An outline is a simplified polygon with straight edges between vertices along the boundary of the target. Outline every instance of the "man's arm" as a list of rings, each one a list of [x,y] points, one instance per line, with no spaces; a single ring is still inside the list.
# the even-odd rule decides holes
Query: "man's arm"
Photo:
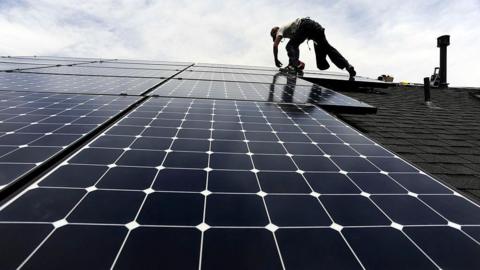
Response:
[[[282,38],[282,36],[281,35],[277,35],[273,45],[273,51],[275,64],[277,67],[281,67],[282,65],[282,64],[278,59],[278,46]]]

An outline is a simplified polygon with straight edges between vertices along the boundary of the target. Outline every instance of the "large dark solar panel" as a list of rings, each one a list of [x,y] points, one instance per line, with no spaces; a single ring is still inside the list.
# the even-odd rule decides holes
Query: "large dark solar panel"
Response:
[[[111,68],[97,68],[78,66],[61,66],[59,67],[54,67],[31,69],[23,71],[21,72],[36,73],[49,74],[72,75],[96,76],[127,77],[150,78],[167,78],[172,76],[178,72],[177,70],[173,70],[141,69],[133,69]]]
[[[108,94],[124,94],[139,95],[163,81],[162,79],[142,78],[130,78],[112,77],[90,76],[60,75],[41,74],[12,72],[12,73],[0,72],[0,91],[8,91],[12,90],[17,91],[40,92],[73,93]]]
[[[151,98],[65,162],[4,205],[0,211],[0,230],[8,239],[0,243],[0,250],[9,250],[9,256],[0,261],[1,268],[17,267],[55,269],[77,268],[156,269],[327,269],[480,269],[480,247],[475,230],[480,224],[480,207],[433,179],[324,111],[312,105],[284,105],[271,103],[224,100]]]
[[[294,76],[287,79],[288,84],[270,84],[252,83],[221,81],[189,80],[180,80],[172,79],[163,84],[150,93],[149,95],[154,95],[172,97],[189,97],[202,98],[223,99],[264,101],[286,103],[310,103],[317,104],[325,108],[333,110],[338,110],[364,112],[375,112],[376,108],[326,88],[313,84],[309,86],[296,85],[297,80]]]
[[[233,73],[211,72],[185,71],[174,77],[176,78],[198,80],[207,80],[230,81],[258,83],[288,84],[288,78],[293,76],[286,76],[282,73],[278,72],[273,75],[252,74],[244,73]],[[302,79],[298,79],[296,83],[298,85],[305,85],[310,86],[313,84]]]
[[[82,137],[95,129],[100,125],[134,103],[139,98],[135,97],[93,96],[20,92],[0,92],[0,190],[32,169],[40,165]]]

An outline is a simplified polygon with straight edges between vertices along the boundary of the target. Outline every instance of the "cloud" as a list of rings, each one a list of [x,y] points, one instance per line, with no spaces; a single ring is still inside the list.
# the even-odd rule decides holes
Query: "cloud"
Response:
[[[435,38],[445,33],[451,35],[452,44],[449,48],[449,81],[454,85],[480,86],[480,79],[476,71],[479,60],[477,48],[480,43],[480,28],[476,26],[480,13],[480,5],[477,0],[441,1],[435,0],[415,1],[411,0],[397,1],[349,0],[305,1],[226,1],[212,0],[196,1],[174,0],[153,1],[125,0],[91,1],[49,0],[26,0],[22,1],[2,1],[0,7],[0,55],[53,55],[171,60],[243,64],[250,65],[273,65],[272,44],[268,34],[273,25],[283,24],[298,17],[309,16],[325,26],[328,40],[355,65],[360,74],[373,77],[386,73],[394,75],[397,80],[421,82],[423,77],[429,76],[438,64],[438,51]],[[301,57],[307,64],[307,68],[315,68],[314,53],[304,43],[301,47]],[[284,49],[280,52],[283,62],[288,61]]]

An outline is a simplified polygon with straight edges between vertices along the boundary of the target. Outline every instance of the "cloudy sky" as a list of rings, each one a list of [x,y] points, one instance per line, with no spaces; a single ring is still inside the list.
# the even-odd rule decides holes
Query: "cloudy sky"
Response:
[[[438,64],[437,36],[450,33],[452,44],[449,48],[449,82],[456,86],[480,86],[479,66],[480,54],[480,0],[396,0],[319,0],[275,1],[253,0],[232,1],[210,0],[194,1],[172,0],[104,0],[100,1],[48,0],[0,0],[0,55],[48,55],[169,60],[273,66],[272,43],[269,32],[273,25],[282,25],[295,18],[309,16],[324,26],[329,40],[356,68],[360,75],[375,77],[381,74],[392,74],[397,81],[421,82],[423,77],[430,75]],[[315,68],[314,51],[303,44],[301,48],[301,57],[310,69]],[[283,47],[280,52],[280,61],[288,62]],[[332,71],[339,71],[333,66]]]

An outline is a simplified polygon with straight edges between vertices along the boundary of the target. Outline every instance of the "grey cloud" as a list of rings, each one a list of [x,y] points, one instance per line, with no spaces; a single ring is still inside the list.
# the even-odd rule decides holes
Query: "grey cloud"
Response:
[[[480,85],[480,78],[476,75],[477,49],[480,39],[480,31],[477,25],[480,14],[480,6],[477,0],[441,1],[375,1],[371,0],[307,1],[223,1],[214,0],[196,1],[173,0],[157,1],[113,0],[105,1],[31,0],[16,4],[4,4],[0,11],[0,55],[61,55],[95,57],[137,58],[232,63],[258,65],[273,65],[271,40],[267,34],[272,26],[285,23],[297,17],[310,16],[326,27],[329,40],[354,64],[362,75],[375,77],[383,73],[393,74],[398,80],[418,82],[431,73],[437,64],[438,53],[435,44],[436,37],[446,33],[452,35],[452,45],[449,49],[449,81],[455,85]],[[315,68],[314,54],[304,43],[301,47],[301,57],[307,64],[307,68]],[[281,58],[286,62],[286,53],[282,49]]]

